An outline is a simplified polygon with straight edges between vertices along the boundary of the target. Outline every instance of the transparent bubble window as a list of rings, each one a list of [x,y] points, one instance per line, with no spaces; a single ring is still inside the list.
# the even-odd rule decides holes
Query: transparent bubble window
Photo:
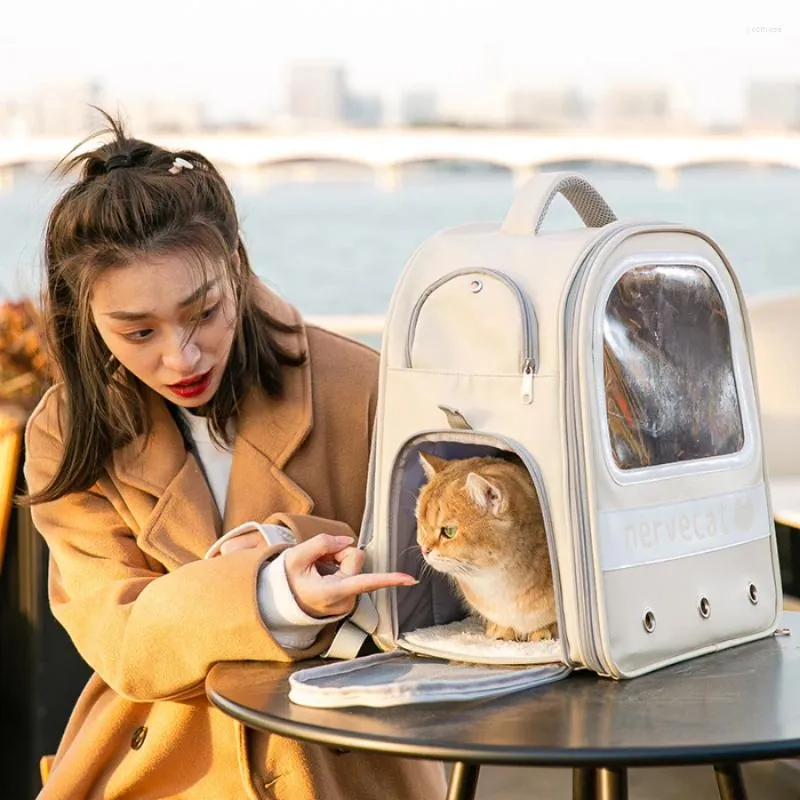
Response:
[[[638,266],[623,274],[610,293],[605,310],[603,333],[604,384],[608,428],[613,458],[619,469],[627,470],[735,453],[743,447],[744,435],[732,359],[729,323],[723,300],[708,273],[696,266],[686,265]]]

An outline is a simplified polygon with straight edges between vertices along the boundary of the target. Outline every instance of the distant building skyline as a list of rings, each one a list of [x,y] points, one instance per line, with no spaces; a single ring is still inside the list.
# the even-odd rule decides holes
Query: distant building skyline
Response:
[[[667,88],[657,85],[643,86],[634,84],[617,86],[609,89],[600,97],[593,116],[596,127],[605,130],[626,132],[632,130],[672,130],[692,124],[690,119],[681,119],[675,107],[675,101]]]
[[[345,118],[348,92],[346,70],[343,64],[336,62],[303,62],[290,63],[288,73],[287,111],[290,118],[310,124],[338,123]]]
[[[800,131],[800,82],[781,82],[755,81],[747,87],[745,110],[745,126],[754,129]]]
[[[564,87],[555,89],[516,89],[509,94],[508,105],[509,126],[516,128],[529,128],[541,130],[556,129],[566,127],[579,127],[585,124],[588,114],[587,101],[575,87]]]
[[[80,81],[44,85],[31,91],[25,100],[0,98],[0,136],[47,136],[87,134],[96,128],[100,119],[92,105],[120,114],[137,130],[166,133],[216,129],[295,130],[343,127],[450,126],[525,129],[535,131],[583,130],[607,133],[675,133],[694,130],[749,130],[800,133],[800,80],[753,81],[744,87],[743,111],[739,118],[721,125],[705,123],[689,114],[677,94],[659,83],[621,82],[592,97],[577,86],[568,84],[547,89],[517,88],[497,93],[486,107],[459,106],[457,95],[440,94],[431,88],[415,88],[402,93],[393,112],[387,112],[387,99],[380,95],[355,92],[344,64],[333,61],[302,61],[287,70],[283,104],[270,111],[261,108],[251,117],[222,121],[215,117],[206,104],[187,94],[166,100],[140,93],[118,96],[98,82]]]

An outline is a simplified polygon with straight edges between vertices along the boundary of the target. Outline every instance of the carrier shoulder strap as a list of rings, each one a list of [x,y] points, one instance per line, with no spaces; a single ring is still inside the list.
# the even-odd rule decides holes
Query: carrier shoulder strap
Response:
[[[356,657],[361,647],[368,637],[376,631],[378,624],[378,611],[369,596],[365,594],[360,594],[357,603],[352,615],[342,623],[329,647],[323,654],[322,658],[351,659]]]

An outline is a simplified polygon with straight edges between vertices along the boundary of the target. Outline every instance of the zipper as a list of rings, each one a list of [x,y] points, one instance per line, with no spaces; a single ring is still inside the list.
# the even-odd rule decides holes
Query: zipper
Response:
[[[569,494],[573,536],[573,565],[575,585],[578,599],[581,654],[585,664],[595,670],[599,668],[599,656],[595,644],[595,630],[590,598],[594,590],[593,571],[589,567],[584,539],[590,529],[585,515],[586,509],[583,501],[585,480],[582,457],[583,449],[580,443],[579,431],[580,417],[578,413],[575,388],[577,384],[574,373],[570,378],[565,375],[567,413],[573,413],[567,427],[568,469],[570,489]],[[567,336],[567,359],[574,369],[575,356],[572,343],[576,338],[574,330],[572,336]],[[575,306],[574,295],[570,293],[570,299],[567,306],[566,320],[574,319],[572,312]]]
[[[471,275],[484,275],[500,281],[514,296],[519,309],[522,326],[522,356],[520,371],[522,377],[520,394],[521,402],[528,405],[533,401],[533,378],[537,368],[538,348],[537,327],[534,312],[529,303],[526,296],[514,280],[503,272],[491,268],[476,267],[460,269],[446,274],[428,286],[422,293],[413,307],[409,322],[404,358],[404,368],[412,369],[412,351],[418,319],[423,306],[432,293],[449,281],[459,277]]]
[[[568,292],[564,316],[564,333],[567,368],[563,372],[566,412],[571,415],[566,427],[568,460],[569,498],[573,535],[573,578],[577,593],[579,620],[581,657],[585,665],[596,671],[600,669],[600,658],[596,645],[596,629],[591,600],[594,590],[593,570],[589,568],[588,559],[584,540],[589,531],[583,488],[585,484],[583,449],[579,434],[580,418],[576,395],[576,388],[578,384],[577,356],[575,345],[577,334],[574,323],[571,331],[566,328],[569,322],[575,320],[574,308],[578,306],[583,287],[581,280],[600,247],[611,235],[607,235],[594,242],[581,260],[573,275]]]
[[[532,362],[528,359],[526,359],[523,365],[523,370],[521,392],[521,399],[524,404],[531,404],[533,397],[533,385],[534,367]]]

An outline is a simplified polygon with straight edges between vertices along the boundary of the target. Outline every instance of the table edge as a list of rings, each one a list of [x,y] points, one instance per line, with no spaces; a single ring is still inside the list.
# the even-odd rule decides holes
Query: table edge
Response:
[[[662,748],[639,747],[622,749],[605,747],[591,748],[546,748],[540,749],[465,745],[454,747],[426,741],[397,739],[377,735],[368,740],[346,731],[331,733],[329,729],[302,722],[288,722],[280,718],[269,717],[269,726],[265,725],[265,717],[232,702],[217,693],[207,683],[206,695],[214,706],[248,727],[285,737],[314,743],[333,748],[373,752],[418,759],[514,766],[571,767],[634,767],[740,763],[800,757],[800,738],[774,742],[745,742],[721,745],[693,745]]]

